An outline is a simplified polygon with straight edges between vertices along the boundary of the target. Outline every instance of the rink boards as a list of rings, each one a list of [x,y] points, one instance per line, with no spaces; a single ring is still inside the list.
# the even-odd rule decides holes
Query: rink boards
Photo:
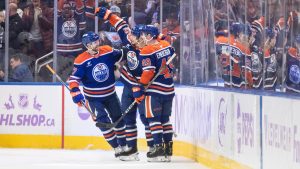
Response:
[[[275,96],[268,96],[256,94],[235,93],[230,91],[222,91],[215,89],[181,86],[176,88],[176,95],[174,99],[172,116],[173,126],[176,134],[174,151],[175,155],[185,156],[213,168],[253,168],[257,169],[266,168],[300,168],[300,100]],[[79,109],[73,103],[68,91],[59,85],[27,85],[23,86],[15,85],[0,85],[0,147],[50,148],[81,149],[109,149],[108,145],[86,111]],[[146,151],[143,126],[138,119],[139,133],[139,148]],[[119,96],[123,88],[119,85],[116,89]]]

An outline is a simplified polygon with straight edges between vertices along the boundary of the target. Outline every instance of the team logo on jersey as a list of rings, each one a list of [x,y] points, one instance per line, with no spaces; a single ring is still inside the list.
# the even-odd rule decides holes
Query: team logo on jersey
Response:
[[[102,82],[108,79],[109,75],[109,70],[107,65],[103,63],[100,63],[98,64],[94,67],[92,72],[93,76],[94,79],[98,82]]]
[[[270,58],[269,64],[267,64],[267,72],[275,72],[277,68],[277,62],[275,54],[272,54]]]
[[[252,71],[256,73],[260,72],[262,69],[262,64],[259,58],[259,57],[256,53],[252,53]],[[248,63],[248,65],[251,65],[251,63]],[[247,63],[247,60],[246,61]]]
[[[63,35],[69,38],[73,38],[76,34],[77,32],[77,28],[76,21],[74,20],[70,20],[72,21],[65,21],[62,26],[62,31]]]
[[[292,65],[290,68],[289,74],[289,78],[291,81],[292,82],[295,84],[299,84],[300,82],[300,69],[298,65]]]
[[[136,69],[138,66],[139,62],[135,52],[131,51],[130,50],[127,54],[127,61],[129,69],[132,70]]]

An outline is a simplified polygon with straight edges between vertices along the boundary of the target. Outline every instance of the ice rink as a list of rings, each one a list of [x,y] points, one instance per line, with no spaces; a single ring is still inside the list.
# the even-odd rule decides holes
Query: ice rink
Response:
[[[33,149],[0,149],[0,169],[69,169],[67,168],[76,169],[167,169],[207,169],[207,168],[198,163],[192,161],[188,159],[181,157],[173,157],[172,162],[170,163],[150,163],[146,161],[145,152],[141,152],[139,156],[141,161],[134,161],[126,162],[120,161],[114,157],[112,151],[92,150],[55,150]]]

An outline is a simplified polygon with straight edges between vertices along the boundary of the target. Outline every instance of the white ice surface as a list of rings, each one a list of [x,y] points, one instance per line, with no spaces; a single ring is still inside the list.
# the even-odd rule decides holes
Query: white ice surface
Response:
[[[150,163],[146,161],[145,152],[140,152],[140,161],[136,161],[124,162],[114,158],[114,152],[110,151],[94,150],[55,150],[33,149],[8,149],[0,149],[0,169],[208,169],[197,163],[192,161],[188,159],[181,157],[173,157],[172,162],[168,163]]]

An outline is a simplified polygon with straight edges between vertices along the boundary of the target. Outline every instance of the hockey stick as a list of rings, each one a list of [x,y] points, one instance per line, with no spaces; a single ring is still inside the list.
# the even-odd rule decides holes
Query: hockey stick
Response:
[[[97,121],[96,125],[97,127],[112,128],[116,127],[120,121],[124,119],[124,118],[135,105],[137,102],[135,101],[131,103],[128,107],[123,113],[122,115],[118,120],[113,123],[98,123]],[[145,92],[154,81],[167,67],[176,56],[175,52],[168,60],[164,66],[160,68],[160,70],[158,72],[152,79],[145,88]]]
[[[56,76],[56,77],[60,82],[62,84],[70,91],[71,91],[69,87],[60,77],[48,64],[46,66],[51,73]],[[84,101],[81,100],[81,103],[86,109],[90,114],[94,122],[95,120],[96,122],[96,117],[95,113],[91,110],[90,109],[84,102]],[[97,122],[97,124],[98,124],[105,128],[111,128],[111,123],[107,123]]]
[[[68,85],[64,82],[56,72],[47,64],[46,66],[49,71],[54,75],[56,76],[56,77],[62,85],[64,85],[71,93],[71,90]],[[93,120],[95,121],[96,120],[96,116],[95,113],[90,110],[84,102],[83,100],[80,101],[81,103],[91,115]]]

